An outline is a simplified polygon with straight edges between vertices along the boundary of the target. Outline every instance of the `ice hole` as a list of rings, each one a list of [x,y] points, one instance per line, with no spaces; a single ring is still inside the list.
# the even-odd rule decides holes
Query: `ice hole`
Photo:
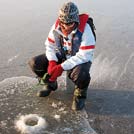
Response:
[[[26,126],[27,125],[30,126],[34,126],[38,124],[38,120],[37,117],[33,117],[28,119],[25,121]]]

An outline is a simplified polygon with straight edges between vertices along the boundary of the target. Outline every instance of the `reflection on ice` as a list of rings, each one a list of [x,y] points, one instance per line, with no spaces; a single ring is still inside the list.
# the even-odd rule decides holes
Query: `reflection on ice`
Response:
[[[124,66],[124,68],[118,78],[115,84],[115,88],[119,87],[118,86],[119,81],[120,81],[123,76],[123,75],[127,73],[127,68],[128,68],[130,63],[132,62],[134,64],[132,61],[132,60],[134,57],[134,53],[130,54],[130,55],[127,61]],[[131,71],[131,76],[129,74],[128,74],[131,80],[131,77],[133,78],[132,75],[134,76],[134,73],[132,72]],[[131,85],[132,88],[134,85]],[[134,84],[133,81],[132,84]],[[128,85],[129,85],[129,84],[128,83]]]
[[[8,59],[8,64],[12,62],[14,60],[18,58],[19,54],[17,55],[16,55]]]
[[[98,55],[100,56],[96,57],[93,63],[93,67],[91,69],[92,83],[91,82],[92,86],[102,85],[100,84],[105,83],[106,85],[106,82],[111,81],[113,81],[115,77],[116,77],[119,70],[119,67],[115,64],[116,58],[114,58],[110,61],[107,57],[103,58],[104,57],[102,55]],[[103,59],[102,61],[102,57]]]
[[[134,88],[133,80],[134,74],[134,72],[132,72],[132,67],[134,64],[134,53],[130,53],[130,55],[128,55],[128,59],[126,56],[127,61],[123,61],[117,57],[117,56],[111,59],[107,57],[102,54],[98,55],[94,60],[93,65],[91,69],[91,78],[92,76],[91,86],[95,87],[95,88],[118,89],[128,89],[130,90]]]

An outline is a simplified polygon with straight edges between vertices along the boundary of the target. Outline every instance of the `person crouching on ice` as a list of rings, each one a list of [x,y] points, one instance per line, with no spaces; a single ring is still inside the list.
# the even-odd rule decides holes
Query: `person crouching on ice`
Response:
[[[45,74],[48,73],[50,77],[48,81],[44,81],[44,88],[36,94],[40,97],[44,97],[48,96],[51,92],[51,91],[55,91],[57,88],[57,78],[62,75],[63,71],[68,71],[68,76],[72,81],[75,85],[72,107],[73,110],[81,110],[83,109],[85,105],[85,101],[87,97],[87,92],[91,77],[89,72],[93,59],[94,50],[95,46],[95,39],[93,34],[91,30],[91,28],[87,22],[89,16],[86,14],[79,14],[79,11],[76,5],[72,2],[68,2],[64,4],[63,5],[59,11],[59,15],[58,18],[52,27],[47,38],[45,43],[46,49],[46,50],[45,54],[42,54],[38,56],[32,58],[29,62],[29,64],[32,70],[38,77],[41,81],[43,79]]]

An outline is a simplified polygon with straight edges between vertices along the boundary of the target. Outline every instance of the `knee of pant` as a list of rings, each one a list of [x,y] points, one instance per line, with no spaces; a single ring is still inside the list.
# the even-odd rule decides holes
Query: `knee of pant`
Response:
[[[32,58],[28,61],[28,65],[33,69],[35,64],[34,58]]]
[[[88,87],[88,86],[90,82],[90,80],[91,78],[89,73],[82,72],[79,76],[75,83],[80,89],[82,89]]]
[[[86,72],[81,72],[78,77],[78,81],[82,82],[83,80],[83,82],[86,81],[90,81],[91,77],[90,79],[90,74]]]

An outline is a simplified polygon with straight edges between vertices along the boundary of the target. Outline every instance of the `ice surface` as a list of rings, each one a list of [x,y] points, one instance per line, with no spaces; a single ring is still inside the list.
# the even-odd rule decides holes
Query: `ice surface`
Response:
[[[57,134],[61,133],[76,134],[74,133],[83,134],[88,134],[88,132],[90,132],[89,134],[93,134],[94,130],[88,128],[91,128],[88,125],[87,117],[80,114],[75,113],[72,111],[70,111],[69,107],[65,105],[63,101],[54,99],[52,96],[49,98],[43,98],[35,97],[36,91],[38,90],[31,88],[38,83],[37,79],[29,77],[23,76],[19,76],[21,77],[16,77],[8,78],[0,82],[0,105],[1,113],[0,122],[1,132],[5,134],[16,133],[16,129],[13,128],[17,128],[17,130],[22,130],[22,133],[26,133],[31,134],[31,131],[32,131],[32,134],[44,133],[47,134]],[[31,129],[31,127],[25,127],[24,122],[28,115],[32,115],[30,114],[35,114],[40,116],[44,119],[46,118],[47,124],[48,122],[48,126],[47,128],[42,130],[38,128],[33,127],[32,130]],[[64,89],[60,90],[59,88],[59,94],[63,92],[66,89],[62,80],[61,84],[61,86],[59,82],[59,87]],[[61,98],[66,96],[63,95],[59,96],[61,97]],[[64,74],[62,77],[61,77],[63,81]],[[82,127],[84,123],[85,127]],[[15,127],[14,124],[14,120],[15,122]],[[79,129],[82,128],[84,129]]]

